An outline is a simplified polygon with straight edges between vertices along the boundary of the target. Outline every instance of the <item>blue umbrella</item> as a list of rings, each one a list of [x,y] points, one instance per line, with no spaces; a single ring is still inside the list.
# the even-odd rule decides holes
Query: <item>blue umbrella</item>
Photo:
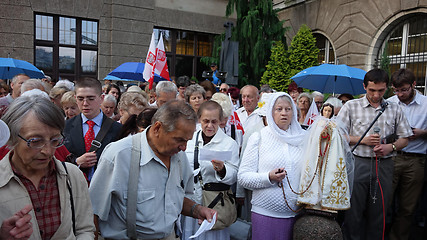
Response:
[[[144,63],[136,62],[127,62],[122,64],[107,75],[108,77],[108,75],[120,78],[120,80],[125,81],[142,81],[142,82],[146,81],[143,77],[143,73],[145,65]],[[154,78],[154,82],[163,81],[168,79],[166,79],[161,77],[157,74],[155,74]]]
[[[108,75],[103,79],[105,80],[120,81],[134,81],[136,80],[128,79],[123,79],[115,76],[109,75]]]
[[[20,74],[22,73],[27,75],[31,78],[38,78],[40,79],[45,77],[45,75],[36,67],[30,63],[26,61],[10,58],[0,58],[0,79],[12,79],[15,75]]]
[[[350,67],[344,64],[340,65],[322,64],[322,65],[311,67],[303,70],[291,78],[292,80],[296,82],[298,86],[312,90],[318,91],[324,93],[348,93],[352,95],[356,95],[361,94],[366,92],[363,86],[363,81],[366,71],[356,68]]]

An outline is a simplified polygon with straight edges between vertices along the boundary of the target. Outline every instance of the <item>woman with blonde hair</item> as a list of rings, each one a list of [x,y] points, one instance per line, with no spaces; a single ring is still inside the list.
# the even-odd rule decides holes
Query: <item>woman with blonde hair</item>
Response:
[[[119,123],[124,124],[129,117],[134,114],[137,115],[144,110],[148,105],[147,101],[141,93],[131,92],[126,92],[121,95],[120,100],[117,106],[121,117],[120,118]]]
[[[73,91],[67,91],[69,92],[65,92],[62,96],[60,103],[65,114],[65,120],[70,119],[79,114],[80,113],[75,96],[75,92]]]

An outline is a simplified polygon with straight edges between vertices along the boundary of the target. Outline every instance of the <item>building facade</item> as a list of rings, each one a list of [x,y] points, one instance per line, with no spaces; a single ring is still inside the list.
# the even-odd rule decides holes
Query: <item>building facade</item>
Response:
[[[427,0],[301,0],[273,0],[274,7],[279,10],[279,18],[286,21],[285,25],[290,28],[287,34],[287,39],[292,39],[301,25],[305,24],[311,28],[318,41],[318,46],[320,50],[319,62],[325,62],[343,64],[368,70],[389,61],[390,73],[400,68],[409,68],[413,70],[417,78],[417,89],[426,94],[427,42]]]
[[[210,69],[199,61],[201,57],[211,55],[214,36],[224,32],[223,24],[228,20],[224,18],[227,0],[9,0],[0,2],[0,56],[21,59],[31,62],[55,79],[63,78],[74,80],[83,77],[95,77],[101,80],[112,70],[125,62],[144,62],[153,30],[158,41],[159,34],[163,33],[171,77],[183,75],[201,77],[201,71]]]

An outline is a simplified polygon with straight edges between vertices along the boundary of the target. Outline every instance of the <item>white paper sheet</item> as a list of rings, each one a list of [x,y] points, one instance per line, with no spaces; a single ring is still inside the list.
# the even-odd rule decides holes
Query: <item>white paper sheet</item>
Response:
[[[200,152],[199,161],[207,161],[216,160],[225,161],[223,162],[230,160],[232,155],[232,151],[218,151],[206,149],[200,149]]]
[[[203,221],[201,225],[197,231],[194,235],[189,237],[190,239],[195,238],[199,236],[203,233],[207,231],[211,230],[214,225],[216,221],[216,217],[217,213],[215,213],[211,222],[210,223],[206,220]]]

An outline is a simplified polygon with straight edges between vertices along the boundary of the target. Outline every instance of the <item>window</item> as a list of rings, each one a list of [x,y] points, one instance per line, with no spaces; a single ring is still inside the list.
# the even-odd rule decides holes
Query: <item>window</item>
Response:
[[[327,63],[331,64],[335,64],[335,53],[333,49],[332,45],[328,39],[323,35],[318,33],[314,33],[313,35],[316,39],[316,45],[319,50],[318,57],[318,63],[320,64]]]
[[[410,68],[414,73],[416,77],[416,88],[425,94],[426,94],[426,90],[425,86],[427,77],[426,73],[427,63],[427,14],[418,14],[405,19],[396,25],[390,32],[382,44],[377,57],[377,64],[379,65],[382,57],[387,56],[390,61],[390,72],[392,73],[401,68]]]
[[[40,14],[35,14],[35,45],[34,49],[35,53],[35,65],[49,75],[55,80],[64,79],[74,80],[85,77],[90,77],[97,78],[98,28],[98,22],[93,20],[50,15]]]
[[[181,76],[186,75],[190,77],[195,76],[197,79],[202,80],[202,72],[210,68],[200,61],[201,57],[207,56],[211,56],[212,51],[213,39],[215,35],[209,34],[186,31],[161,29],[155,28],[154,33],[155,31],[156,45],[160,37],[160,34],[163,34],[163,37],[170,75],[178,77]]]

